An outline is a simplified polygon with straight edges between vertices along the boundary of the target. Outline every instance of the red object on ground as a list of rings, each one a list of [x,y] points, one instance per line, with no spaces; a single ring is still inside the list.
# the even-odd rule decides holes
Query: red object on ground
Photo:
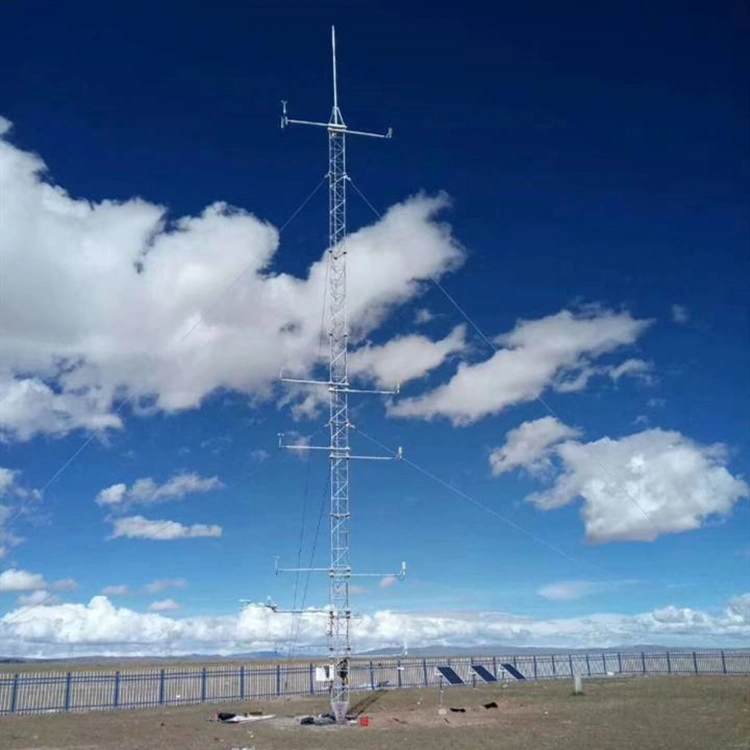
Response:
[[[369,725],[369,717],[367,716],[361,716],[359,722],[361,727],[368,727]]]

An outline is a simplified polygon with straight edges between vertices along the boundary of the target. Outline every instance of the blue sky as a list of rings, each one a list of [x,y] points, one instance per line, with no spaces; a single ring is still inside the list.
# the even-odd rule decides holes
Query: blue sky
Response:
[[[750,347],[746,17],[731,3],[567,8],[543,2],[485,12],[469,6],[370,3],[240,9],[233,5],[134,4],[126,15],[106,14],[81,1],[36,11],[20,6],[7,12],[0,47],[3,69],[0,225],[0,453],[3,533],[0,590],[4,649],[27,654],[248,650],[284,645],[293,623],[238,600],[324,606],[327,582],[274,575],[273,561],[327,564],[327,515],[315,537],[328,474],[323,453],[304,460],[277,449],[277,434],[326,443],[325,414],[311,394],[285,391],[276,380],[280,368],[305,376],[317,375],[327,226],[325,187],[278,233],[326,172],[325,133],[279,130],[280,99],[289,99],[290,116],[326,120],[330,111],[329,25],[338,25],[341,107],[349,127],[396,131],[392,141],[349,140],[348,174],[382,217],[349,191],[352,370],[363,387],[404,383],[398,400],[353,398],[354,445],[365,454],[403,446],[407,461],[352,466],[352,560],[356,570],[387,572],[408,561],[409,578],[356,581],[359,647],[414,643],[583,646],[649,642],[738,646],[750,639],[750,398]],[[322,642],[321,626],[312,615],[301,623],[299,645]]]

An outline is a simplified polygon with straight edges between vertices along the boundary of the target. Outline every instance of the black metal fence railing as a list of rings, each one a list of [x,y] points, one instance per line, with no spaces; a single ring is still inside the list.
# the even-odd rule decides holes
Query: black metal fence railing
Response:
[[[315,681],[315,664],[273,663],[145,669],[20,673],[0,673],[0,714],[101,710],[276,698],[285,696],[322,695],[328,691],[326,685]],[[427,687],[440,684],[435,666],[449,664],[468,684],[477,684],[478,677],[470,670],[471,664],[481,664],[500,680],[514,679],[501,665],[510,664],[529,680],[570,678],[576,674],[591,677],[642,674],[680,675],[685,674],[750,675],[750,651],[731,651],[662,652],[530,655],[476,657],[388,658],[353,661],[350,670],[350,686],[353,691]]]

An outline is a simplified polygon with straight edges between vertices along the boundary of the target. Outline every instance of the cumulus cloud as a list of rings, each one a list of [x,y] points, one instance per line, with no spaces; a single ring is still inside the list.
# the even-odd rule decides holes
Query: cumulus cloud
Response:
[[[147,519],[139,515],[115,519],[111,538],[132,538],[147,539],[159,541],[171,541],[181,539],[209,537],[220,537],[222,533],[222,527],[217,525],[195,524],[190,526],[186,526],[178,522],[169,520],[155,520]]]
[[[383,345],[375,346],[368,344],[352,352],[349,357],[349,375],[362,377],[375,381],[381,388],[390,388],[424,376],[445,362],[448,357],[462,352],[466,349],[465,334],[465,326],[459,325],[445,338],[436,342],[422,335],[407,335],[395,338]]]
[[[489,459],[492,472],[496,476],[520,467],[537,474],[551,469],[550,455],[554,446],[564,440],[577,437],[581,434],[579,430],[566,426],[553,417],[549,416],[535,421],[526,422],[507,433],[505,444],[491,452]]]
[[[690,315],[689,311],[685,306],[677,304],[673,304],[671,310],[672,315],[672,319],[675,323],[680,324],[686,324],[690,319]]]
[[[97,504],[108,507],[141,504],[146,505],[183,498],[186,494],[209,492],[223,487],[218,477],[202,478],[196,472],[177,474],[163,484],[159,485],[151,478],[145,478],[139,479],[129,488],[123,483],[116,484],[100,491],[95,500]]]
[[[43,575],[14,568],[10,568],[0,573],[0,592],[5,593],[17,593],[41,590],[49,587]]]
[[[43,606],[52,606],[60,604],[60,598],[46,590],[40,589],[27,594],[23,594],[18,597],[17,601],[20,606],[31,608]]]
[[[143,586],[144,593],[151,594],[155,594],[160,593],[169,588],[173,588],[184,589],[188,587],[188,583],[186,579],[182,578],[178,578],[174,579],[157,579]]]
[[[60,436],[78,428],[97,430],[121,427],[122,413],[112,406],[129,398],[136,409],[173,411],[197,407],[206,396],[221,387],[263,398],[269,397],[280,369],[303,376],[317,364],[320,312],[326,276],[325,253],[301,278],[272,270],[280,235],[274,227],[247,212],[216,202],[197,216],[172,219],[164,208],[141,199],[93,202],[75,198],[47,180],[43,159],[12,145],[5,134],[0,140],[0,393],[3,405],[0,429],[5,440],[27,440],[38,434]],[[352,345],[363,340],[396,307],[419,295],[424,281],[454,269],[463,261],[464,253],[439,215],[447,205],[446,197],[416,196],[390,208],[379,222],[348,237],[349,316]]]
[[[163,612],[176,611],[181,609],[181,605],[172,599],[165,599],[167,600],[155,601],[149,605],[149,612]]]
[[[33,502],[41,499],[42,495],[40,491],[23,486],[19,479],[22,472],[6,467],[0,467],[0,497],[8,499],[11,504],[0,503],[0,559],[4,559],[9,554],[10,550],[23,542],[23,538],[12,531],[10,527],[12,523],[32,514],[33,508]]]
[[[593,542],[630,541],[652,541],[662,534],[683,532],[699,528],[712,518],[730,514],[736,502],[750,495],[749,484],[728,472],[726,450],[721,446],[703,446],[675,431],[652,429],[618,439],[606,438],[587,443],[570,440],[557,446],[555,452],[563,467],[549,489],[526,498],[540,509],[550,510],[566,506],[579,498],[583,500],[581,512],[588,540]]]
[[[504,645],[562,647],[596,647],[653,642],[676,646],[745,646],[750,635],[749,594],[731,598],[722,611],[712,613],[673,605],[635,615],[595,614],[573,618],[540,619],[501,612],[403,612],[381,611],[359,617],[354,625],[358,647],[363,650],[392,646],[405,640],[425,646],[452,645],[471,646]],[[63,604],[35,609],[11,611],[0,619],[0,638],[6,655],[45,656],[65,656],[74,648],[77,654],[134,655],[162,655],[168,646],[171,653],[227,653],[274,649],[295,631],[291,614],[273,612],[262,606],[248,606],[235,616],[173,618],[159,613],[141,613],[115,606],[107,599],[98,595],[87,604]],[[310,648],[321,641],[320,617],[313,613],[300,616],[297,648]]]
[[[548,388],[566,392],[582,390],[597,371],[592,362],[603,355],[634,343],[651,322],[636,319],[626,312],[618,313],[598,307],[590,307],[577,312],[566,310],[538,320],[518,322],[511,332],[497,337],[495,341],[499,348],[489,359],[473,364],[462,362],[449,382],[423,395],[399,401],[390,407],[390,413],[395,416],[431,419],[441,416],[447,417],[456,425],[466,425],[486,416],[498,413],[514,404],[536,399]]]

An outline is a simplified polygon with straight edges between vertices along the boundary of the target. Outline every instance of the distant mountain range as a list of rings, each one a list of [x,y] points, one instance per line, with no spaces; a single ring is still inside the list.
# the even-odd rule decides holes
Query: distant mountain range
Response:
[[[714,651],[719,649],[700,647],[671,647],[649,644],[638,644],[600,648],[576,649],[533,647],[491,646],[465,647],[441,646],[409,648],[406,654],[399,648],[379,649],[357,653],[354,658],[384,657],[403,658],[494,656],[549,655],[620,653],[673,653],[699,651]],[[47,663],[104,664],[109,663],[151,663],[222,662],[253,661],[283,661],[289,658],[284,651],[259,651],[227,655],[207,654],[193,654],[162,656],[74,656],[49,659],[0,656],[0,664]],[[294,660],[324,660],[326,655],[300,653],[293,656]],[[728,648],[727,652],[744,650]]]

